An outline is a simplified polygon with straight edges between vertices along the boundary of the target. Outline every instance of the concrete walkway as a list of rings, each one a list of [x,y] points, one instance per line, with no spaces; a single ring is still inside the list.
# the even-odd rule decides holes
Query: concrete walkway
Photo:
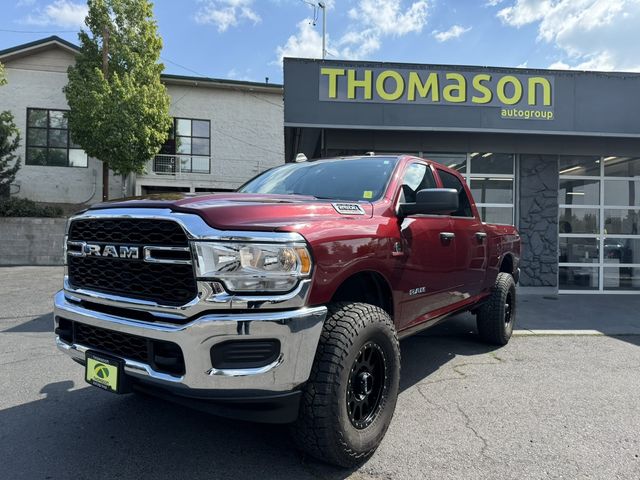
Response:
[[[640,295],[546,295],[520,294],[518,298],[515,335],[537,334],[564,335],[640,335]],[[445,335],[467,331],[475,331],[475,317],[468,312],[454,317],[429,331],[429,335]]]

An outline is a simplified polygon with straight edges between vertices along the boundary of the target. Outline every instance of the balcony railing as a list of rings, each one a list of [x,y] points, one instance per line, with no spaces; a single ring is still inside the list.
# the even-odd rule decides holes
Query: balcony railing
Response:
[[[148,164],[147,172],[159,175],[166,175],[195,174],[209,174],[211,161],[210,157],[205,156],[187,155],[177,155],[158,154]]]

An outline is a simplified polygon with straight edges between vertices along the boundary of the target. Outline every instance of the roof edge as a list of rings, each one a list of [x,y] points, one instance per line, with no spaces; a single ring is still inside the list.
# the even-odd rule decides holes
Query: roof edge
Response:
[[[258,82],[228,79],[223,79],[200,76],[188,76],[163,73],[160,78],[167,83],[176,84],[191,84],[204,83],[214,87],[260,91],[267,93],[278,93],[283,91],[283,85],[275,83]],[[5,49],[0,51],[0,61],[5,57],[14,57],[21,53],[26,54],[30,50],[41,48],[51,44],[56,44],[76,54],[80,52],[80,48],[76,45],[56,35],[52,35],[44,38]]]

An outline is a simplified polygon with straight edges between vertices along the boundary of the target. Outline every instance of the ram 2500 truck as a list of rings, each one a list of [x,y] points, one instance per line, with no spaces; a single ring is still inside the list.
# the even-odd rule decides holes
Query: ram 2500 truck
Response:
[[[452,314],[467,310],[476,314],[479,337],[491,343],[504,346],[511,336],[515,319],[520,240],[514,226],[483,224],[465,181],[457,172],[428,160],[406,156],[363,156],[285,164],[258,175],[234,193],[129,200],[96,205],[70,219],[66,241],[64,289],[55,296],[55,329],[57,346],[84,367],[87,382],[109,392],[141,391],[239,419],[291,423],[296,445],[317,458],[344,466],[356,465],[369,457],[382,440],[394,412],[400,379],[400,352],[398,339],[436,324]]]

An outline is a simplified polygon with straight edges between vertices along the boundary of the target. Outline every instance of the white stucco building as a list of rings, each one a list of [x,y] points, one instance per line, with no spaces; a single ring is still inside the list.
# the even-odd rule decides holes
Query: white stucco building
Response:
[[[162,75],[171,100],[170,114],[174,119],[174,126],[169,139],[155,158],[148,162],[146,173],[127,180],[128,195],[165,191],[219,191],[234,189],[259,172],[284,162],[283,113],[283,89],[281,85],[172,75]],[[12,190],[16,195],[42,202],[79,204],[99,202],[102,196],[102,163],[88,156],[69,137],[64,113],[68,107],[62,88],[67,84],[67,68],[74,63],[78,47],[58,37],[54,36],[0,51],[0,61],[5,67],[8,84],[0,88],[0,111],[11,110],[22,137],[18,153],[24,162]],[[109,198],[122,197],[121,177],[111,178]]]

